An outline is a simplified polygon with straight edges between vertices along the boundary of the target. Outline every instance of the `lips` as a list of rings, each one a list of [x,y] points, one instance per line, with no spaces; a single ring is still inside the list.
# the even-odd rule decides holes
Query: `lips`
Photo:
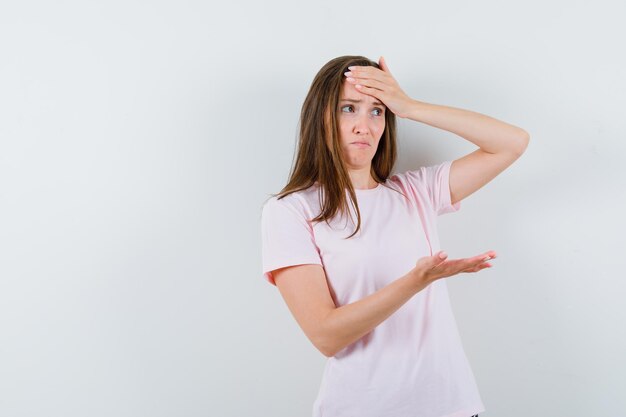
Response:
[[[368,142],[358,141],[356,142],[352,142],[352,144],[356,144],[365,145],[369,146],[369,143]]]

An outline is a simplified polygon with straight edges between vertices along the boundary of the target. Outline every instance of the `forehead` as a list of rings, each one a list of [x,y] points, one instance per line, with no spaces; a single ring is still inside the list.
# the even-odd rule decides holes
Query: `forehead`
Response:
[[[384,107],[384,104],[380,102],[377,98],[363,93],[356,89],[354,85],[345,80],[344,80],[339,96],[339,100],[340,102],[345,99],[352,100],[358,100],[362,103],[379,105]]]

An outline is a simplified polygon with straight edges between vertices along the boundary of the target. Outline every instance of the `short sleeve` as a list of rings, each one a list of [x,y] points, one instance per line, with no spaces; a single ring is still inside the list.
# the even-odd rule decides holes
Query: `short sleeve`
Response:
[[[440,164],[421,168],[420,169],[406,172],[406,177],[410,184],[417,188],[418,190],[422,188],[426,190],[434,211],[439,215],[458,211],[461,205],[460,201],[453,205],[451,203],[451,197],[449,179],[450,169],[453,161],[447,161]]]
[[[322,264],[318,249],[315,243],[312,228],[303,211],[284,199],[279,200],[274,196],[263,205],[261,220],[262,248],[262,265],[263,275],[269,283],[276,285],[272,274],[273,270],[293,265],[308,264]]]

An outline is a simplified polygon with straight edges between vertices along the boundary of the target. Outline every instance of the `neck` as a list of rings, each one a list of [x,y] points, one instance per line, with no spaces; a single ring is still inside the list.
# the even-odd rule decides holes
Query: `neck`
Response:
[[[370,167],[354,170],[349,170],[349,174],[352,184],[355,189],[370,189],[375,188],[377,184],[371,175],[370,171]]]

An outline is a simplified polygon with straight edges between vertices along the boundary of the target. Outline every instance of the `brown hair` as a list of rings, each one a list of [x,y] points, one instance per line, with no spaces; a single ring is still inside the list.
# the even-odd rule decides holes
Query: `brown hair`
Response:
[[[337,117],[339,97],[345,77],[344,72],[349,71],[347,66],[373,66],[380,69],[378,64],[363,56],[353,56],[349,55],[335,58],[326,63],[315,76],[302,106],[300,118],[300,130],[297,153],[287,184],[276,196],[279,200],[289,194],[309,188],[319,182],[320,202],[322,190],[324,194],[321,213],[311,221],[318,222],[331,220],[339,211],[343,214],[349,211],[345,192],[347,188],[352,204],[356,210],[358,220],[356,230],[348,238],[352,237],[360,230],[361,218],[354,189],[348,174],[341,150],[339,129]],[[397,155],[396,144],[396,115],[387,109],[385,113],[385,127],[371,164],[371,174],[376,182],[383,186],[395,163]]]

